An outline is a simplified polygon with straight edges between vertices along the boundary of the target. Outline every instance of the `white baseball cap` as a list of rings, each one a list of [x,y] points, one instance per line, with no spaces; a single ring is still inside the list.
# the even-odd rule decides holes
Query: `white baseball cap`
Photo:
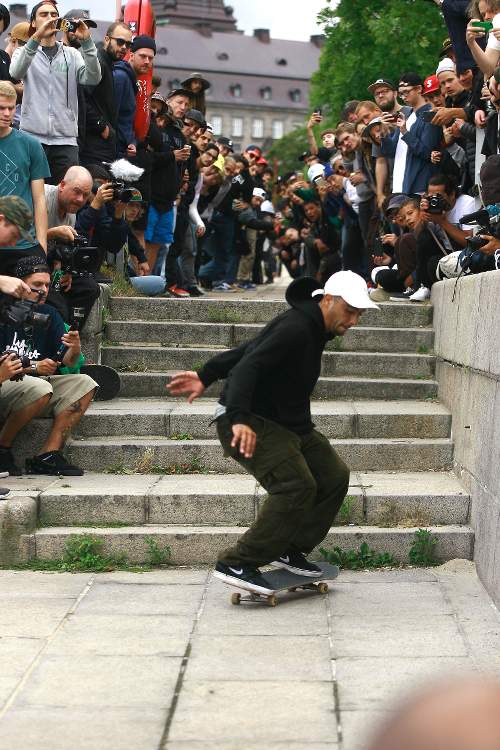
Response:
[[[351,271],[341,271],[332,275],[327,281],[323,289],[319,289],[312,292],[312,297],[323,295],[339,296],[349,305],[357,309],[364,309],[373,308],[379,310],[379,306],[372,302],[369,296],[367,286],[365,280],[360,276]]]
[[[253,190],[253,197],[257,197],[263,199],[261,200],[265,200],[266,196],[266,191],[261,188],[255,187]]]
[[[262,204],[260,208],[261,212],[273,214],[275,214],[275,210],[273,205],[270,200],[265,200]]]
[[[308,170],[308,181],[313,182],[318,178],[323,177],[325,172],[325,165],[318,163],[312,165]]]

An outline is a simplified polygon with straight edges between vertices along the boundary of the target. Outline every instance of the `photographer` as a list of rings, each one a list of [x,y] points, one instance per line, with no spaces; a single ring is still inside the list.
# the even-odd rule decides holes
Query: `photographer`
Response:
[[[49,261],[55,271],[62,269],[62,274],[56,283],[51,287],[48,297],[48,303],[56,308],[65,322],[70,322],[72,307],[82,307],[85,311],[82,329],[94,303],[98,299],[100,292],[99,286],[88,270],[75,267],[69,259],[69,250],[74,247],[78,234],[75,228],[76,214],[86,203],[92,191],[92,177],[84,167],[73,166],[67,172],[58,186],[45,185],[49,222],[48,236],[49,246]],[[62,255],[65,255],[65,262],[62,262]]]
[[[79,476],[83,474],[82,469],[69,463],[64,456],[62,450],[71,431],[78,423],[90,404],[98,384],[86,375],[58,375],[61,366],[74,367],[80,359],[81,349],[78,330],[71,330],[66,334],[63,320],[51,306],[45,304],[50,283],[49,267],[37,257],[29,257],[20,262],[17,269],[17,275],[30,289],[29,300],[37,305],[35,310],[27,308],[24,322],[14,322],[6,316],[4,307],[4,321],[0,328],[0,351],[9,353],[0,362],[0,413],[6,420],[0,432],[0,471],[7,471],[14,476],[21,473],[14,461],[11,449],[13,441],[21,429],[36,416],[54,416],[50,433],[39,453],[25,462],[29,474]],[[13,361],[11,352],[22,358],[27,358],[28,362]],[[9,379],[23,374],[23,379],[14,381]]]
[[[466,246],[468,237],[472,236],[472,227],[460,223],[459,218],[464,215],[473,211],[475,203],[472,197],[465,195],[457,195],[458,191],[456,185],[450,177],[443,175],[435,175],[428,183],[428,194],[423,196],[420,203],[421,215],[421,223],[417,232],[417,251],[416,292],[408,298],[412,301],[423,301],[430,298],[432,284],[437,281],[436,272],[439,261],[445,256],[456,250]]]
[[[58,14],[57,5],[49,0],[35,5],[30,15],[30,27],[33,33],[27,44],[14,52],[10,68],[11,77],[24,82],[24,91],[21,112],[21,130],[31,134],[42,144],[49,163],[53,184],[57,184],[70,165],[78,164],[78,84],[95,86],[100,82],[101,74],[96,48],[86,24],[81,19],[75,33],[81,44],[80,50],[65,46],[56,40]]]

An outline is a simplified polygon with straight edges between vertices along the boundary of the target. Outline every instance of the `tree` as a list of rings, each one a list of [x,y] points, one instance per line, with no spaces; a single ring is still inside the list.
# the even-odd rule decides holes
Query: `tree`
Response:
[[[307,133],[305,127],[301,128],[296,128],[292,131],[273,143],[268,155],[270,161],[277,159],[280,169],[280,175],[288,171],[302,171],[304,164],[297,159],[308,147]]]
[[[318,17],[319,24],[323,25],[326,41],[321,54],[319,70],[313,76],[311,98],[314,106],[329,105],[333,116],[337,121],[344,104],[349,100],[371,98],[366,87],[377,78],[388,78],[396,83],[402,73],[412,71],[426,77],[436,71],[439,49],[447,35],[447,30],[441,15],[435,5],[423,0],[341,0],[334,9],[330,0],[326,0],[328,6],[322,10]]]

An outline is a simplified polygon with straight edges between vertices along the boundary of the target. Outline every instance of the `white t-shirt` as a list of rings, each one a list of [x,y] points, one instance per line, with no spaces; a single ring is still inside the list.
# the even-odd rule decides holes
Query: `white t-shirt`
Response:
[[[487,49],[492,49],[500,52],[500,41],[497,40],[493,33],[490,33],[488,39],[487,45]],[[494,29],[500,29],[500,13],[494,16],[492,23]]]
[[[397,144],[394,161],[393,178],[392,193],[403,193],[403,184],[405,172],[407,153],[408,149],[407,145],[400,135]],[[417,117],[415,112],[412,112],[410,116],[407,118],[406,125],[407,130],[410,130],[416,121]]]
[[[460,219],[461,217],[472,213],[476,211],[476,204],[475,200],[472,196],[461,194],[458,198],[454,206],[447,214],[448,221],[453,225],[465,231],[473,230],[475,228],[471,225],[461,224]]]

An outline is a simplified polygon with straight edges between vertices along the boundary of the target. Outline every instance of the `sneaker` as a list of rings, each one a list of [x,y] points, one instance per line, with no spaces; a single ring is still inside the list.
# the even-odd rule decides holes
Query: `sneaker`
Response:
[[[22,475],[22,470],[16,466],[11,449],[4,447],[0,447],[0,474],[2,477],[13,476],[18,476]]]
[[[277,560],[270,563],[273,567],[283,568],[293,573],[309,577],[316,577],[321,576],[322,572],[318,566],[308,560],[302,553],[296,552],[288,552],[277,559]]]
[[[197,286],[191,286],[193,287],[188,287],[187,290],[188,291],[190,296],[193,297],[199,297],[204,296],[204,292],[200,290]]]
[[[390,295],[387,291],[380,287],[375,289],[370,290],[369,295],[370,299],[375,302],[386,302],[390,300]]]
[[[242,565],[233,567],[228,566],[218,561],[213,576],[227,583],[235,585],[248,591],[268,595],[272,595],[274,591],[264,577],[257,568]]]
[[[431,298],[431,293],[430,289],[422,285],[416,292],[409,297],[412,302],[421,302]]]
[[[168,287],[168,292],[174,296],[174,297],[181,298],[188,298],[190,295],[188,291],[181,288],[176,285],[171,285],[173,286]]]
[[[212,287],[212,291],[217,292],[235,292],[235,289],[230,285],[224,282],[222,282],[217,284]]]
[[[70,464],[66,459],[62,451],[51,451],[26,460],[26,469],[28,474],[37,474],[57,476],[81,476],[85,473],[81,468]]]
[[[413,288],[410,287],[405,290],[405,292],[401,292],[391,293],[390,301],[408,301],[414,292]]]
[[[253,290],[257,289],[257,285],[249,281],[250,282],[245,282],[245,288],[248,290]]]
[[[9,496],[10,490],[11,489],[7,488],[0,487],[0,501],[5,499]]]

